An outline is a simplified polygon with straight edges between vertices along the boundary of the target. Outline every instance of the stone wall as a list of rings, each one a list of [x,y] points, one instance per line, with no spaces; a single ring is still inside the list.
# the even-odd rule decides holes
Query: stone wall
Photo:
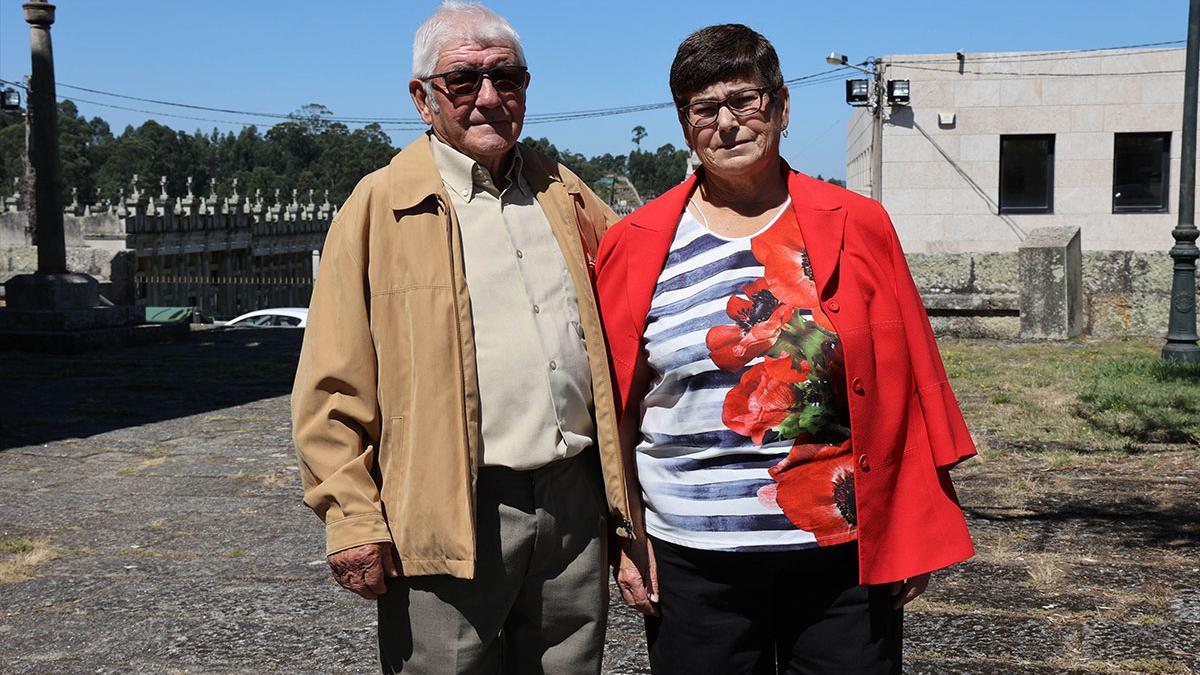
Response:
[[[147,305],[192,306],[221,319],[247,311],[271,306],[307,306],[311,292],[314,268],[314,251],[319,251],[336,212],[326,193],[321,204],[310,189],[305,200],[294,190],[289,201],[276,192],[272,201],[258,194],[249,199],[234,192],[228,196],[192,194],[190,178],[188,193],[182,197],[133,191],[113,203],[90,205],[71,204],[64,213],[68,270],[94,275],[102,283],[102,293],[114,302]],[[0,283],[15,275],[36,271],[37,252],[27,231],[27,215],[21,195],[16,193],[3,200],[0,212]]]
[[[1016,339],[1019,329],[1019,287],[1017,257],[1015,253],[908,254],[907,259],[936,331],[945,335]],[[1173,261],[1166,252],[1112,251],[1084,251],[1083,256],[1083,287],[1084,335],[1099,337],[1132,336],[1165,336],[1168,318]]]

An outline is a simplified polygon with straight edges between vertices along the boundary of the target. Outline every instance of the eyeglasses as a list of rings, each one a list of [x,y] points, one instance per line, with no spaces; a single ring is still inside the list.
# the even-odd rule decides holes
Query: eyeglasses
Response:
[[[727,107],[736,117],[744,117],[752,115],[763,109],[765,96],[775,91],[777,87],[759,87],[735,91],[721,101],[700,101],[683,106],[679,109],[685,121],[690,125],[697,128],[702,128],[710,126],[716,123],[721,107]]]
[[[504,65],[485,70],[473,69],[464,69],[445,72],[419,78],[422,82],[439,78],[443,80],[446,92],[452,96],[474,95],[480,90],[484,77],[490,79],[496,91],[506,93],[518,91],[526,87],[529,81],[528,69],[524,66]]]

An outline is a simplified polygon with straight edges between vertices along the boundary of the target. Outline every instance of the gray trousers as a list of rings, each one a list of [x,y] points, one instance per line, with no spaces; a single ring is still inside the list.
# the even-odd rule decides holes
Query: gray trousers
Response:
[[[600,673],[608,605],[607,573],[606,504],[594,448],[574,457],[528,472],[488,466],[480,470],[477,485],[477,558],[475,579],[464,580],[442,575],[391,579],[386,593],[378,599],[380,661],[384,673],[453,674],[543,674]]]

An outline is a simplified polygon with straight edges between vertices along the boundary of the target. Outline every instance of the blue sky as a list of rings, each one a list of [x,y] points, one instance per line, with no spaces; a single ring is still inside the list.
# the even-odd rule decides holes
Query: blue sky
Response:
[[[669,101],[668,69],[678,42],[694,29],[714,23],[743,22],[766,34],[779,52],[786,79],[827,71],[824,56],[835,49],[856,61],[889,54],[1050,50],[1106,47],[1185,39],[1187,0],[1042,0],[899,2],[723,1],[656,2],[617,0],[591,3],[496,0],[489,5],[510,20],[522,36],[533,78],[528,98],[530,114],[573,111]],[[322,103],[340,117],[416,118],[408,93],[412,33],[437,4],[433,1],[209,0],[203,3],[154,0],[60,0],[53,34],[58,82],[134,96],[246,111],[288,113],[307,103]],[[810,173],[844,177],[845,129],[850,110],[843,101],[843,86],[840,80],[793,90],[791,133],[782,150],[793,166]],[[629,152],[632,126],[647,128],[643,148],[684,144],[673,110],[657,110],[602,118],[526,125],[526,136],[546,136],[559,147],[588,154]],[[79,102],[83,115],[105,117],[116,131],[150,118],[181,129],[239,129],[247,118],[223,113],[193,112],[110,98],[59,87],[59,96],[238,122],[232,125],[116,110]],[[0,0],[0,79],[19,79],[29,71],[29,39],[19,0]],[[393,131],[395,144],[408,143],[418,131]]]

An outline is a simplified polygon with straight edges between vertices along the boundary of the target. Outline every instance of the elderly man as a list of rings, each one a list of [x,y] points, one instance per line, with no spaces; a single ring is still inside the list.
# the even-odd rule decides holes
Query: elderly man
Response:
[[[329,229],[291,400],[306,502],[325,522],[328,561],[339,584],[366,598],[378,598],[380,654],[384,672],[599,672],[607,608],[606,557],[608,525],[625,535],[628,511],[605,346],[589,273],[596,242],[615,216],[573,173],[519,143],[529,77],[519,37],[507,22],[479,4],[447,2],[416,31],[411,98],[430,130],[360,182]]]

